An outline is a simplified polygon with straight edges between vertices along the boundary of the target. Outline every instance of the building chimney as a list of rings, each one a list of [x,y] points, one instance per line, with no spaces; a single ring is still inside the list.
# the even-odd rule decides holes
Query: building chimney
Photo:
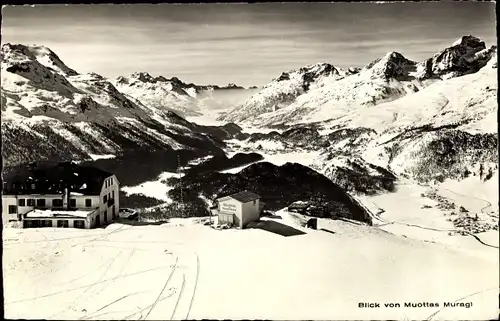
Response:
[[[67,187],[65,189],[64,187],[63,200],[63,208],[65,209],[69,209],[69,191]]]

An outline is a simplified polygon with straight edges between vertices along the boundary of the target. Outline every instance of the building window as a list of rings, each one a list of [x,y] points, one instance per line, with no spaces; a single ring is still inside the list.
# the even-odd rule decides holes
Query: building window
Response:
[[[112,194],[112,198],[114,199],[115,198],[115,194],[113,189]]]
[[[17,206],[15,205],[9,205],[8,209],[8,213],[11,214],[17,214]]]
[[[103,203],[107,203],[107,195],[104,195],[103,198]]]
[[[53,226],[52,221],[53,220],[42,220],[42,227],[51,227]]]
[[[33,182],[31,185],[31,189],[34,190],[36,186]]]
[[[85,228],[85,221],[83,220],[74,220],[73,224],[74,226],[74,228],[78,228],[82,229]]]
[[[61,199],[53,199],[52,202],[52,206],[56,208],[59,207],[63,207],[63,200]]]
[[[69,228],[67,227],[69,227],[69,223],[68,220],[57,220],[57,227]]]
[[[253,204],[255,207],[256,203],[256,200],[253,200]]]
[[[28,199],[27,202],[27,206],[32,207],[36,206],[35,205],[35,199]]]
[[[22,207],[27,206],[25,205],[26,201],[25,199],[24,199],[19,199],[18,201],[18,205]]]
[[[72,208],[76,208],[76,199],[70,199],[69,203],[69,207]]]
[[[46,205],[46,203],[45,199],[37,199],[36,202],[37,207],[45,207]]]
[[[110,185],[114,184],[113,183],[113,178],[110,178]]]
[[[92,207],[92,200],[90,199],[85,199],[85,206],[88,207]]]

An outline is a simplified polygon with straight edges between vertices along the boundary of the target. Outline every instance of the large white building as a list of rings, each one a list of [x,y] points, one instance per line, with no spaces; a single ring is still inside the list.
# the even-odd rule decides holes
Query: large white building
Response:
[[[219,224],[228,224],[243,229],[249,222],[258,221],[260,217],[260,214],[262,209],[259,195],[249,191],[243,191],[231,195],[219,198],[216,200]]]
[[[4,223],[11,221],[22,221],[24,227],[48,227],[93,228],[111,222],[119,214],[119,182],[116,176],[96,168],[88,166],[79,166],[73,163],[62,163],[52,166],[21,168],[5,176],[2,197],[2,218]]]

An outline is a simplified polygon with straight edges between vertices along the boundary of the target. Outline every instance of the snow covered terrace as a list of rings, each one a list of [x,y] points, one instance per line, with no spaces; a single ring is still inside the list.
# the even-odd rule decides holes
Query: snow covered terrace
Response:
[[[38,209],[34,209],[22,215],[23,227],[25,228],[50,227],[73,228],[90,228],[95,226],[96,222],[99,223],[99,208],[96,208],[88,210],[60,210]]]
[[[26,219],[55,218],[87,218],[91,216],[95,212],[99,210],[97,208],[90,210],[48,210],[34,209],[24,214],[24,218]]]

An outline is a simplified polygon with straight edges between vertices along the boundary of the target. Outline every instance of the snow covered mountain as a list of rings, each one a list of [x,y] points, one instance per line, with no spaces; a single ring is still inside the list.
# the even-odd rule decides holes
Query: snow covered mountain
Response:
[[[243,89],[231,84],[224,87],[188,85],[176,78],[154,77],[146,73],[137,73],[110,81],[94,73],[80,74],[66,65],[48,48],[6,44],[2,48],[2,128],[4,165],[43,159],[92,159],[94,155],[115,154],[130,150],[189,149],[222,153],[223,141],[232,139],[247,140],[255,146],[282,146],[286,149],[302,148],[313,149],[321,154],[313,167],[347,190],[369,194],[381,189],[391,190],[396,179],[407,178],[428,182],[450,178],[461,179],[474,176],[486,181],[497,171],[497,56],[496,47],[487,48],[479,38],[464,36],[448,48],[421,62],[412,61],[395,52],[391,52],[362,68],[339,69],[329,64],[315,64],[285,73],[262,88]],[[242,124],[282,128],[285,132],[242,134],[240,127],[230,124],[226,127],[196,125],[185,120],[177,114],[204,111],[207,106],[216,111],[221,107],[213,97],[233,91],[244,92],[233,103],[253,91],[257,92],[245,102],[220,118],[225,121],[234,121]]]
[[[211,150],[221,153],[220,144],[200,131],[193,125],[169,110],[157,108],[121,92],[107,79],[95,73],[81,74],[68,67],[49,49],[44,47],[4,44],[1,51],[2,57],[1,69],[2,151],[3,161],[5,166],[39,160],[88,160],[95,154],[115,154],[126,150],[145,149],[198,149]]]
[[[184,117],[191,116],[198,116],[206,109],[205,105],[213,103],[211,98],[215,96],[214,92],[223,92],[245,90],[244,88],[231,83],[226,86],[221,87],[217,85],[198,85],[185,83],[176,77],[169,79],[162,76],[154,77],[145,72],[137,72],[127,77],[119,76],[113,82],[114,86],[121,92],[140,101],[144,104],[151,108],[164,109],[171,110]]]
[[[288,129],[281,133],[274,131],[268,134],[253,134],[249,141],[260,146],[269,146],[271,142],[283,145],[288,149],[299,148],[313,149],[322,153],[313,167],[344,188],[353,192],[370,193],[383,189],[391,190],[396,179],[412,179],[422,182],[438,182],[448,179],[460,180],[474,176],[482,181],[490,179],[498,169],[497,107],[497,59],[495,54],[486,65],[478,72],[437,82],[415,93],[404,96],[399,99],[372,106],[366,106],[342,113],[336,118],[320,122],[298,124],[291,126],[282,126]]]
[[[440,182],[447,179],[459,180],[474,176],[482,181],[490,179],[498,169],[497,105],[497,54],[495,45],[487,50],[483,41],[467,35],[432,57],[419,63],[407,59],[399,53],[392,52],[376,60],[359,70],[343,73],[331,65],[320,64],[301,69],[274,80],[241,106],[223,115],[220,119],[234,121],[243,126],[250,125],[286,130],[281,133],[253,134],[248,143],[264,146],[281,145],[286,149],[301,148],[312,149],[321,153],[313,167],[347,190],[363,193],[372,193],[378,190],[391,190],[395,181],[399,179],[412,179],[421,182]],[[316,71],[307,87],[304,81],[311,70]]]
[[[391,52],[373,61],[362,69],[354,68],[342,71],[329,64],[323,63],[305,67],[285,73],[268,84],[258,93],[249,98],[246,102],[221,116],[219,120],[243,123],[263,127],[284,124],[293,124],[328,120],[343,116],[348,113],[395,100],[414,93],[441,81],[477,72],[487,64],[496,53],[496,46],[487,49],[484,42],[474,36],[464,36],[448,48],[421,62],[414,62],[395,52]]]
[[[162,109],[169,109],[177,112],[183,115],[198,115],[199,108],[196,97],[199,91],[194,87],[183,86],[184,84],[178,78],[167,79],[164,77],[153,77],[149,74],[145,72],[134,73],[128,77],[119,77],[113,82],[118,90],[138,100],[151,107]]]
[[[497,108],[497,93],[498,89],[496,59],[496,53],[486,65],[477,72],[460,77],[450,78],[434,84],[415,93],[390,102],[348,113],[344,118],[329,122],[330,129],[357,128],[368,128],[373,131],[369,140],[363,142],[360,149],[354,149],[340,141],[337,145],[331,143],[330,151],[348,151],[349,155],[358,154],[366,161],[383,167],[401,177],[413,178],[422,181],[441,181],[448,178],[461,179],[471,176],[476,176],[482,180],[488,180],[498,168]],[[322,166],[334,163],[328,161]]]

